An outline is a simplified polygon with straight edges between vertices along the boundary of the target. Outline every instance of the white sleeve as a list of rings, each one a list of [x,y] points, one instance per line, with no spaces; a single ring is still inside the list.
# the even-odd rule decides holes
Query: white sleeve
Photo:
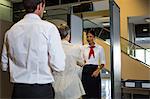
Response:
[[[50,56],[49,60],[51,68],[54,70],[60,72],[58,71],[63,71],[65,68],[65,55],[64,51],[62,47],[61,40],[59,32],[55,26],[54,26],[50,28],[49,33],[50,31],[49,44],[49,51],[48,52]]]
[[[79,45],[74,45],[73,50],[74,51],[72,51],[77,63],[77,65],[82,66],[84,65],[83,52],[82,54],[81,46]]]
[[[7,32],[4,39],[4,40],[2,52],[1,61],[2,69],[3,71],[7,71],[8,67],[8,50],[7,45],[8,47],[7,38]]]
[[[101,47],[100,50],[100,64],[106,64],[105,55],[105,53],[103,47]]]

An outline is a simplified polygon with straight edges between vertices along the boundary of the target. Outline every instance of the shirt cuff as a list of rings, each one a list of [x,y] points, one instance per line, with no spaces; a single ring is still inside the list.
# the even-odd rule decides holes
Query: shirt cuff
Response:
[[[3,64],[2,67],[2,71],[7,71],[8,66],[5,64]]]

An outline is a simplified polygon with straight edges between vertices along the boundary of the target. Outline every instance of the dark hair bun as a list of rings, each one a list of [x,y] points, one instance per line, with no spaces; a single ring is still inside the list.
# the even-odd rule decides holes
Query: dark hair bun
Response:
[[[95,34],[94,30],[89,30],[88,32],[87,30],[87,35],[89,33],[93,35],[95,38]]]

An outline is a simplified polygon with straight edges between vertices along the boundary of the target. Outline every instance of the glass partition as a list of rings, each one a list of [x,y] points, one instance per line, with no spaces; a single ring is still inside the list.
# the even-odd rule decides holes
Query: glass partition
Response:
[[[88,30],[92,30],[94,31],[96,35],[95,40],[95,42],[104,48],[106,57],[106,64],[105,69],[104,67],[101,71],[101,95],[102,99],[111,99],[111,75],[110,71],[111,73],[110,66],[110,46],[106,41],[106,39],[110,39],[110,23],[109,8],[109,4],[108,0],[103,0],[99,6],[104,5],[104,7],[96,10],[97,11],[93,11],[78,13],[76,13],[74,14],[82,18],[83,22],[83,44],[87,44],[86,37],[86,33]],[[100,2],[95,2],[92,4],[100,4]]]
[[[150,50],[142,47],[126,39],[122,37],[121,38],[121,48],[122,52],[123,52],[136,59],[140,61],[148,66],[150,66],[150,60],[149,62],[150,58],[149,55],[150,57]]]

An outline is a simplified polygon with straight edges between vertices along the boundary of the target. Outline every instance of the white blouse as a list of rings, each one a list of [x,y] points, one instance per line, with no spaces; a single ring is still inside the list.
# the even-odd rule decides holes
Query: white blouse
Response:
[[[95,43],[95,47],[94,49],[93,47],[95,58],[92,54],[89,60],[90,45],[84,45],[83,49],[82,47],[83,52],[83,56],[86,62],[86,64],[91,64],[96,65],[105,64],[106,63],[105,59],[105,55],[103,47]]]
[[[55,99],[78,99],[83,95],[85,94],[85,91],[84,91],[82,83],[80,78],[79,73],[82,72],[82,68],[76,64],[79,64],[77,63],[84,64],[84,61],[82,57],[81,58],[82,53],[81,55],[81,50],[75,46],[74,46],[70,43],[64,40],[63,39],[62,43],[66,56],[66,62],[65,69],[62,73],[54,72],[55,83],[54,81],[53,86],[55,90]]]

